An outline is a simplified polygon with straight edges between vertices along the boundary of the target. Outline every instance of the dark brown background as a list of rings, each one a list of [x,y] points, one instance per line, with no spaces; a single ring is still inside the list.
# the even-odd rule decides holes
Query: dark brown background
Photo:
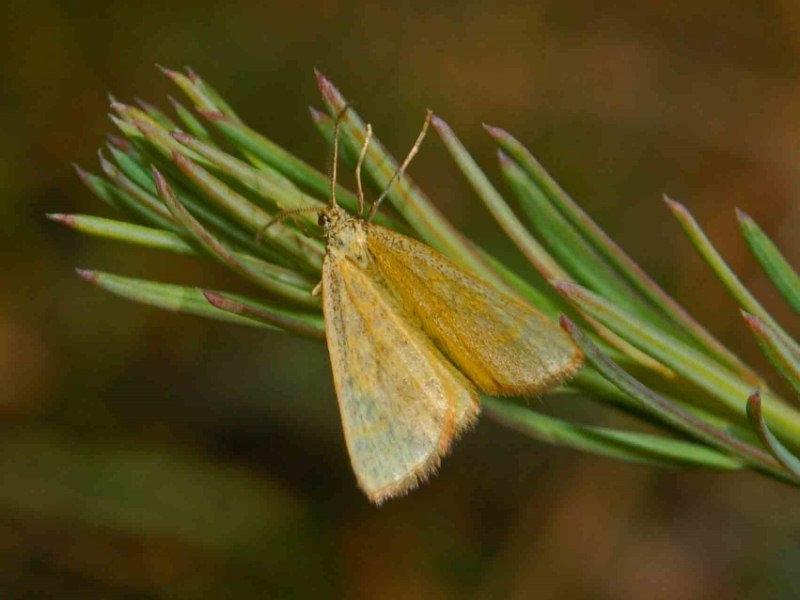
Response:
[[[317,66],[340,86],[391,149],[401,155],[416,134],[427,106],[447,120],[494,178],[498,172],[481,121],[504,126],[524,141],[597,220],[704,322],[747,358],[766,370],[730,299],[695,255],[660,201],[664,192],[685,202],[745,282],[796,333],[797,324],[750,258],[736,226],[734,206],[748,210],[797,265],[800,242],[798,143],[800,139],[800,3],[784,1],[633,2],[544,1],[504,6],[494,3],[342,3],[233,1],[213,3],[29,2],[6,5],[0,28],[0,583],[5,597],[266,597],[282,594],[352,598],[795,598],[800,574],[800,515],[797,492],[753,475],[660,472],[541,445],[485,422],[461,442],[436,479],[409,497],[376,510],[358,494],[347,462],[324,346],[292,337],[215,324],[132,305],[83,284],[71,271],[75,265],[193,285],[236,281],[210,266],[80,237],[44,220],[44,212],[107,213],[73,177],[72,160],[95,170],[95,152],[108,128],[106,92],[128,101],[138,96],[163,104],[171,88],[152,65],[192,66],[217,87],[253,126],[320,167],[327,151],[308,120],[307,104],[319,105],[311,67]],[[488,248],[522,266],[432,135],[411,169],[415,177],[455,223]],[[618,417],[580,402],[558,407],[546,399],[541,406],[575,418],[617,423]]]

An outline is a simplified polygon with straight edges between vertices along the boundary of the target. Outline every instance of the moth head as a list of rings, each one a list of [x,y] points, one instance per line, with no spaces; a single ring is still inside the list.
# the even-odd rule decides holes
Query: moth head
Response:
[[[340,223],[352,218],[346,211],[336,204],[331,204],[321,211],[320,211],[317,222],[318,224],[326,233],[337,226]]]

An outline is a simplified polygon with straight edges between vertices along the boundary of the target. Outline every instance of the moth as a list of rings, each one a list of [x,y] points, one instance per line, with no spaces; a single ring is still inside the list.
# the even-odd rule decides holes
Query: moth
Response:
[[[335,124],[330,203],[318,213],[326,248],[321,281],[314,292],[322,294],[327,342],[346,443],[358,485],[375,504],[410,491],[434,472],[454,441],[477,420],[480,410],[478,391],[491,395],[536,396],[573,375],[583,365],[581,352],[555,323],[531,306],[475,276],[425,244],[370,221],[392,183],[374,203],[364,219],[360,170],[372,132],[369,125],[356,170],[360,216],[352,216],[337,204],[335,196],[338,131],[344,109]],[[392,181],[401,176],[421,143],[431,118],[430,111],[419,137]]]

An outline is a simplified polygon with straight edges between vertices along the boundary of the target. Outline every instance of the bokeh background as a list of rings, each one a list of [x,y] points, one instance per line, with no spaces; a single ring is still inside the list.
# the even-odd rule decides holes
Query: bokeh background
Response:
[[[733,207],[745,209],[770,233],[795,265],[800,254],[800,61],[800,4],[789,0],[679,0],[672,2],[549,0],[525,3],[379,3],[230,0],[223,2],[137,3],[10,1],[0,22],[0,594],[4,598],[575,598],[796,598],[800,569],[800,513],[797,492],[755,475],[657,471],[548,447],[484,421],[459,444],[437,478],[407,498],[374,509],[357,491],[345,452],[325,348],[316,342],[159,312],[114,298],[74,277],[75,265],[187,284],[234,282],[213,265],[131,249],[79,236],[43,219],[46,212],[107,213],[72,174],[71,161],[96,171],[95,152],[109,129],[107,95],[165,103],[171,86],[152,65],[192,66],[224,94],[251,125],[322,168],[327,150],[308,119],[307,104],[319,105],[312,69],[316,65],[352,99],[391,150],[401,155],[414,139],[427,106],[445,118],[502,187],[481,121],[503,126],[523,140],[585,208],[687,307],[747,359],[765,367],[736,310],[693,251],[660,201],[664,191],[686,203],[742,278],[793,332],[798,324],[765,282],[738,233]],[[470,236],[524,270],[522,263],[480,206],[433,133],[411,171],[436,203]],[[563,405],[544,399],[539,407],[593,422],[620,424],[619,417],[581,401]]]

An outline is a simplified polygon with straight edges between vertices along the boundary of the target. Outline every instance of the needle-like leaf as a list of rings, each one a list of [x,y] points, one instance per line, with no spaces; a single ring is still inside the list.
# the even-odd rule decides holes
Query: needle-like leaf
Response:
[[[795,389],[800,393],[800,355],[796,354],[791,347],[786,344],[785,339],[768,324],[759,318],[742,310],[742,315],[746,323],[753,333],[758,343],[765,355],[770,361]]]
[[[665,202],[676,218],[694,246],[714,272],[717,277],[734,297],[743,309],[765,321],[782,336],[789,337],[766,310],[741,282],[709,240],[697,222],[684,205],[665,196]]]
[[[798,480],[800,480],[800,460],[781,444],[779,440],[772,434],[764,418],[762,411],[760,392],[757,390],[748,397],[747,408],[747,414],[754,428],[763,442],[770,450],[774,457]]]
[[[272,277],[260,269],[239,259],[207,230],[180,204],[163,176],[154,166],[153,173],[160,196],[169,209],[176,220],[205,248],[214,256],[236,272],[272,293],[308,306],[317,307],[321,304],[318,298],[311,296],[309,292],[284,283]]]
[[[687,311],[670,296],[577,204],[549,174],[524,145],[506,131],[497,127],[484,125],[485,129],[504,151],[515,160],[544,192],[553,204],[611,264],[615,266],[622,275],[667,316],[682,327],[685,332],[730,366],[741,372],[746,376],[752,377],[753,373],[746,365],[690,315]]]
[[[182,154],[176,152],[173,156],[174,161],[185,175],[200,189],[222,209],[232,215],[242,224],[253,232],[254,237],[258,234],[301,261],[313,272],[321,269],[323,250],[319,244],[278,222],[267,228],[264,227],[272,222],[272,216],[224,183]]]
[[[518,274],[461,235],[404,171],[390,189],[388,198],[394,209],[374,217],[380,224],[418,237],[492,283],[517,293],[551,316],[567,312],[562,324],[588,358],[583,371],[552,393],[599,402],[649,426],[662,429],[663,435],[572,423],[500,399],[484,398],[485,415],[537,439],[623,460],[668,467],[695,466],[722,469],[751,468],[797,486],[800,481],[797,458],[790,453],[800,448],[800,413],[767,388],[755,372],[684,311],[566,194],[525,148],[505,131],[486,127],[500,148],[500,166],[531,222],[524,225],[445,122],[436,117],[431,121],[465,178],[533,268]],[[50,215],[51,219],[92,236],[172,253],[213,258],[277,296],[279,304],[230,294],[82,270],[82,277],[117,295],[168,310],[324,339],[324,324],[317,298],[309,294],[319,275],[325,248],[304,226],[320,231],[313,220],[273,222],[279,211],[325,205],[329,192],[329,177],[248,126],[218,92],[193,72],[163,71],[184,92],[199,115],[171,99],[177,118],[144,101],[135,106],[112,99],[112,121],[122,135],[111,135],[101,165],[108,179],[76,169],[84,184],[106,203],[129,216],[136,223],[85,215]],[[800,389],[800,348],[741,284],[682,205],[668,202],[697,249],[745,310],[745,319],[766,354],[796,389]],[[334,119],[341,114],[340,148],[343,161],[357,161],[367,127],[361,119],[335,87],[318,72],[317,79],[329,115],[312,110],[312,119],[329,144],[333,141]],[[800,304],[798,277],[775,246],[749,217],[739,212],[743,234],[766,273],[796,310]],[[374,137],[366,152],[365,178],[374,190],[383,191],[399,165]],[[340,204],[353,212],[357,198],[340,184],[335,193]],[[742,401],[757,384],[763,392],[748,403],[747,416]],[[297,310],[282,307],[290,302],[301,305]]]
[[[272,207],[280,211],[307,208],[321,208],[326,205],[317,199],[302,192],[292,183],[281,174],[271,169],[267,171],[257,169],[209,144],[182,132],[172,132],[172,136],[184,145],[200,154],[223,173],[239,181],[248,187],[261,197],[269,201]],[[316,219],[310,217],[306,219],[309,223],[316,223]]]
[[[783,295],[796,312],[800,312],[800,277],[789,264],[778,248],[749,215],[738,209],[736,213],[744,236],[752,252],[774,284]]]
[[[575,342],[584,352],[588,361],[610,381],[626,393],[640,401],[642,405],[664,420],[695,438],[706,442],[717,448],[724,450],[776,475],[781,473],[781,466],[774,458],[757,448],[753,447],[702,421],[691,414],[674,405],[633,378],[615,364],[573,323],[565,317],[561,317],[562,326],[570,335]]]
[[[652,465],[675,467],[679,466],[700,467],[728,470],[741,469],[745,464],[720,452],[696,443],[653,435],[606,428],[578,425],[545,415],[507,401],[485,396],[482,400],[484,415],[510,428],[542,441],[632,462]]]
[[[210,135],[208,131],[194,114],[181,103],[172,97],[170,95],[168,98],[180,120],[188,132],[192,135],[200,139],[210,139]]]
[[[721,402],[731,410],[744,416],[740,399],[749,395],[750,383],[741,379],[739,375],[727,369],[703,353],[657,329],[578,285],[565,282],[554,282],[555,287],[579,307],[636,347],[659,360]],[[800,414],[771,393],[769,402],[765,407],[775,427],[781,435],[793,440],[800,440]]]
[[[545,279],[572,279],[561,266],[539,243],[527,230],[500,195],[451,129],[441,118],[434,116],[432,120],[433,125],[458,165],[488,209],[520,251]],[[606,341],[633,356],[640,362],[650,368],[666,374],[666,369],[651,358],[638,351],[598,324],[591,323]]]
[[[317,315],[305,315],[301,317],[297,313],[291,314],[280,312],[273,308],[239,298],[208,290],[202,290],[202,294],[211,305],[221,310],[265,323],[281,329],[316,339],[325,339],[324,323],[321,317]]]
[[[390,190],[387,198],[424,241],[460,264],[491,282],[503,286],[502,280],[474,249],[469,246],[460,234],[433,204],[416,184],[406,174],[396,180]],[[365,157],[364,168],[379,188],[385,189],[398,171],[399,165],[377,138],[373,137]],[[355,150],[360,149],[366,138],[366,125],[351,106],[342,116],[342,139]],[[349,105],[338,89],[317,70],[317,82],[324,102],[332,115],[339,115]]]
[[[118,296],[137,302],[172,312],[187,314],[223,321],[259,327],[276,328],[229,312],[219,310],[211,306],[199,290],[194,288],[121,276],[94,270],[76,269],[78,275],[86,281]]]
[[[198,250],[178,235],[171,232],[116,220],[86,215],[47,214],[48,218],[83,233],[102,238],[179,254],[198,255]],[[305,296],[309,296],[314,284],[307,278],[294,271],[269,263],[245,253],[231,252],[234,258],[251,269],[262,272],[265,276],[297,289]]]

